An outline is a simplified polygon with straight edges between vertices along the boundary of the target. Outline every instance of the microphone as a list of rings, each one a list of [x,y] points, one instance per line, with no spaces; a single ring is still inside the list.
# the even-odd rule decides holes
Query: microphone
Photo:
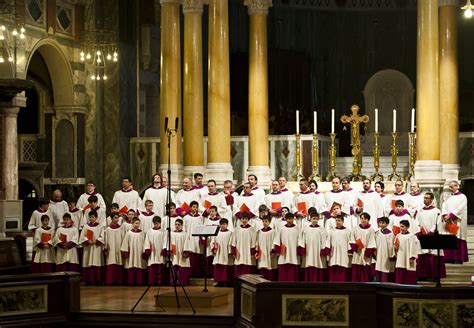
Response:
[[[177,131],[178,130],[179,118],[180,117],[176,117],[175,120],[175,131]]]
[[[168,129],[168,117],[165,117],[164,130],[165,133],[167,133]]]

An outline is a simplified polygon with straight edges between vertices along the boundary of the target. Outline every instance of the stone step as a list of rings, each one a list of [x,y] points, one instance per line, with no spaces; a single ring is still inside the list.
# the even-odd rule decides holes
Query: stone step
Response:
[[[448,277],[449,277],[457,275],[473,276],[474,276],[474,271],[470,270],[459,270],[453,271],[455,270],[448,270],[447,268],[446,273]]]
[[[441,280],[441,285],[444,287],[466,286],[470,286],[471,285],[470,283],[453,281],[447,281],[444,279]],[[416,283],[421,286],[424,286],[435,287],[435,282],[418,281],[420,282]]]
[[[204,286],[205,284],[204,278],[190,278],[190,285],[193,286]],[[207,279],[207,286],[214,286],[214,282],[212,277]]]

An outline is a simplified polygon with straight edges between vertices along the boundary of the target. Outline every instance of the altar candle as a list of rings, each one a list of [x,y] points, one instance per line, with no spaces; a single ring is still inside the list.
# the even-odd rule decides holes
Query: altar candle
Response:
[[[317,134],[317,113],[318,112],[314,111],[314,117],[313,132],[315,134]]]
[[[378,110],[379,109],[375,108],[375,133],[378,133]]]
[[[411,117],[411,130],[412,134],[414,132],[415,124],[415,110],[416,109],[412,108]]]
[[[334,133],[335,121],[335,109],[332,109],[331,114],[331,133]]]
[[[395,134],[396,130],[396,115],[397,117],[396,113],[396,109],[393,109],[393,131]]]
[[[299,132],[299,110],[296,110],[296,134],[299,134],[300,130]]]

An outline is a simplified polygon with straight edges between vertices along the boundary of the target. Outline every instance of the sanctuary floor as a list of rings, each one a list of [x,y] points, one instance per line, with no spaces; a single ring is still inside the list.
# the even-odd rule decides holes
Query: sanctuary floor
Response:
[[[115,287],[105,286],[80,286],[81,312],[111,312],[130,313],[132,308],[138,300],[147,287],[145,286],[136,287],[122,286]],[[151,287],[148,291],[135,310],[135,313],[158,313],[161,315],[193,315],[191,308],[182,306],[181,308],[173,307],[161,307],[155,305],[155,295],[174,291],[172,287]],[[210,292],[214,291],[227,292],[228,303],[223,305],[211,308],[196,308],[196,315],[215,316],[233,316],[233,288],[229,288],[207,287]],[[201,286],[185,286],[187,292],[200,292],[204,288]],[[179,286],[178,291],[183,290]]]

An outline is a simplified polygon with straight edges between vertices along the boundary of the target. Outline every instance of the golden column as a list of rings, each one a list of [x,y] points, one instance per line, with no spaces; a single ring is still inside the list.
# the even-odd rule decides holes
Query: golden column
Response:
[[[160,141],[160,171],[165,175],[168,165],[168,153],[166,133],[163,131],[165,119],[168,116],[168,127],[174,129],[176,118],[180,119],[181,107],[181,71],[180,48],[180,0],[160,0],[161,6],[161,63],[160,86]],[[181,155],[181,127],[181,122],[179,122],[177,134],[171,138],[170,150],[171,154],[170,160],[173,186],[180,184],[182,172]]]
[[[272,4],[272,0],[245,0],[244,3],[248,8],[248,12],[250,17],[249,42],[249,115],[248,119],[249,125],[249,166],[247,170],[247,174],[255,174],[259,179],[260,185],[267,187],[270,183],[271,175],[269,165],[268,121],[268,83],[267,60],[267,19],[268,9]]]
[[[212,177],[218,184],[222,184],[224,180],[233,179],[233,170],[231,165],[230,150],[230,137],[231,133],[230,114],[230,84],[229,61],[228,18],[228,0],[209,0],[209,47],[208,51],[209,55],[208,62],[208,163],[206,173],[208,177]]]
[[[184,15],[184,66],[183,99],[184,103],[183,110],[183,137],[184,167],[184,175],[191,176],[196,172],[203,173],[204,156],[203,127],[203,82],[202,59],[202,13],[205,0],[182,0],[183,11]]]
[[[417,45],[417,90],[416,94],[417,110],[417,160],[415,166],[415,179],[424,187],[438,187],[442,186],[442,171],[439,147],[440,143],[439,130],[439,96],[438,37],[438,0],[424,0],[418,2],[418,9],[417,16],[418,22]]]
[[[443,177],[447,182],[458,179],[459,167],[459,153],[458,146],[459,142],[458,121],[458,73],[457,50],[457,24],[458,8],[459,4],[458,0],[439,0],[439,15],[440,51],[439,66],[440,88],[440,157],[443,169]]]

